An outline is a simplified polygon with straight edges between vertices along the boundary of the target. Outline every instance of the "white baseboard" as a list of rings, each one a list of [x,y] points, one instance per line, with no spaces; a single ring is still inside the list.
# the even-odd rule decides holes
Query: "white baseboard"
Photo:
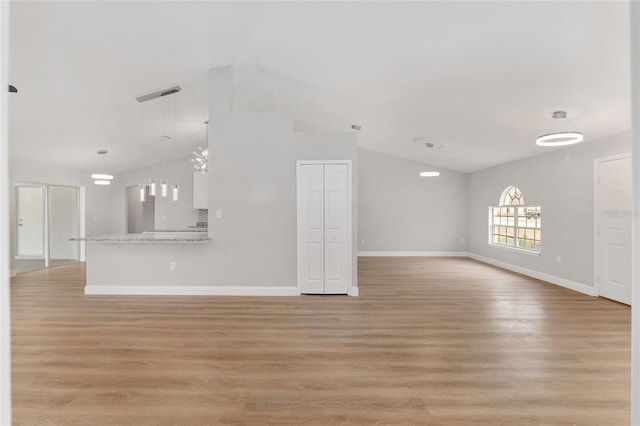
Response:
[[[86,285],[84,292],[87,295],[162,295],[207,296],[299,296],[300,293],[297,287],[256,287],[240,286],[236,287],[226,286],[136,286],[116,285],[112,286],[106,285]]]
[[[359,251],[358,254],[359,257],[467,257],[469,253],[462,251]]]
[[[591,286],[581,283],[558,277],[548,274],[499,261],[472,253],[468,253],[468,257],[472,259],[514,272],[534,278],[554,284],[563,287],[591,296],[595,296],[595,288]]]
[[[357,287],[350,287],[348,291],[348,295],[350,296],[354,296],[355,297],[359,296],[359,288]]]

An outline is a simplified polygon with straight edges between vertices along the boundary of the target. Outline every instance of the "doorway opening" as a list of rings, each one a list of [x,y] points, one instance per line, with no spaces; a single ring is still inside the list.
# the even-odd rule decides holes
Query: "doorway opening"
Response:
[[[18,273],[30,271],[80,260],[80,241],[69,241],[80,236],[80,188],[67,186],[25,183],[16,183],[15,188],[15,241],[14,270]]]

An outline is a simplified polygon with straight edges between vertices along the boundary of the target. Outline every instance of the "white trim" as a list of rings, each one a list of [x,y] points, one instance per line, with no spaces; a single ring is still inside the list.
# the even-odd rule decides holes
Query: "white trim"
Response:
[[[350,287],[348,291],[348,295],[350,296],[357,297],[359,296],[359,288],[357,287]]]
[[[80,186],[78,193],[78,199],[80,211],[79,216],[79,238],[81,238],[78,248],[79,252],[79,261],[86,261],[86,242],[84,239],[86,236],[86,186]]]
[[[495,243],[489,242],[488,244],[490,247],[517,253],[519,253],[532,256],[539,256],[543,253],[530,250],[520,248],[511,246],[503,245]]]
[[[631,389],[630,407],[631,411],[630,424],[635,425],[640,424],[640,214],[640,171],[640,28],[640,2],[632,0],[629,4],[630,16],[630,42],[631,70],[630,74],[631,84],[631,116],[632,132],[631,151],[636,154],[632,156],[632,193],[633,205],[632,228],[632,298],[631,321]]]
[[[599,166],[603,163],[632,157],[632,153],[628,153],[618,154],[594,159],[593,187],[594,193],[594,208],[593,212],[594,216],[593,226],[594,244],[594,257],[593,272],[594,294],[595,296],[599,296],[599,281],[598,277],[600,272],[599,269],[599,251],[600,237],[598,232],[599,222],[599,216],[598,214],[600,202],[599,195],[599,191],[600,171]]]
[[[632,153],[631,152],[627,152],[625,153],[617,154],[598,158],[594,160],[594,163],[600,163],[604,162],[617,160],[626,158],[630,158],[632,157]]]
[[[547,282],[566,288],[591,296],[595,296],[594,289],[593,287],[585,284],[573,281],[541,272],[506,263],[472,253],[468,253],[468,257],[472,259],[504,269],[524,275]]]
[[[8,61],[9,57],[9,25],[10,1],[0,1],[0,425],[10,426],[12,422],[11,385],[11,345],[10,282],[9,278],[10,260],[10,194],[11,188],[9,184],[8,109],[9,96],[7,88],[10,81],[8,81],[9,69]]]
[[[236,286],[155,286],[133,285],[86,285],[84,291],[84,295],[156,295],[203,296],[300,296],[299,290],[295,287],[290,286],[284,287]]]
[[[352,160],[297,160],[296,163],[297,167],[299,165],[338,165],[343,164],[348,165],[350,168],[352,164]]]
[[[358,251],[358,257],[467,257],[468,253],[464,251]]]
[[[11,269],[10,272],[10,277],[12,277],[12,278],[17,276],[18,275],[18,271],[14,269]]]
[[[348,252],[350,253],[348,269],[351,273],[348,278],[347,287],[350,290],[354,281],[353,270],[354,260],[353,251],[354,253],[353,242],[354,237],[353,232],[353,173],[352,160],[296,160],[296,167],[296,250],[297,258],[296,265],[297,269],[296,273],[297,291],[302,295],[302,280],[301,273],[302,269],[300,265],[302,241],[302,235],[301,224],[298,218],[300,214],[300,167],[303,165],[347,165],[347,171],[348,185],[347,192],[348,202],[347,223],[348,233],[350,237],[347,242],[348,246]],[[355,263],[357,266],[357,259]],[[355,280],[357,283],[357,276]]]

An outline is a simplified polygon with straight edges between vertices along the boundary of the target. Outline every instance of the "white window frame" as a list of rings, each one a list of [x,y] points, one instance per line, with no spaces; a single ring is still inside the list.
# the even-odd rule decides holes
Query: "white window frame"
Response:
[[[542,231],[542,225],[536,228],[521,228],[518,224],[518,208],[534,208],[540,211],[540,215],[542,209],[540,205],[518,204],[505,204],[504,200],[507,193],[514,186],[508,186],[503,192],[498,206],[488,206],[488,244],[493,247],[510,251],[512,251],[539,256],[542,252],[542,239],[540,235],[540,250],[518,247],[518,239],[519,229],[532,229]],[[493,219],[494,217],[494,209],[498,209],[501,208],[514,208],[514,215],[513,226],[509,225],[494,225]],[[494,226],[502,226],[514,229],[513,236],[514,245],[510,245],[498,242],[494,242],[494,234],[493,230]]]

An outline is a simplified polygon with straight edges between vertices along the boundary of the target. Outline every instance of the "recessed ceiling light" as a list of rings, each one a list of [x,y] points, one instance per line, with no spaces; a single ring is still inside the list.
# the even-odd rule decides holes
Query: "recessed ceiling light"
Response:
[[[93,182],[97,185],[110,185],[111,182],[108,180],[97,180]]]
[[[440,172],[436,171],[426,171],[424,172],[420,172],[419,176],[420,175],[422,177],[436,177],[440,176]]]
[[[431,141],[425,138],[414,138],[415,143],[419,146],[428,149],[440,149],[444,147],[442,143]]]

